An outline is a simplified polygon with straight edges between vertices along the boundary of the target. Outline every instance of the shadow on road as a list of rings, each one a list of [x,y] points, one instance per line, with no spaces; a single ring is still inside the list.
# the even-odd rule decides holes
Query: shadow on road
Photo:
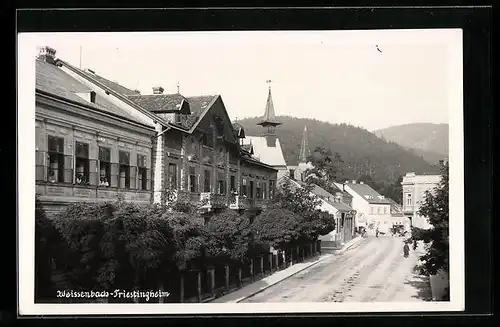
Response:
[[[427,276],[419,275],[414,275],[412,279],[409,281],[407,283],[417,290],[417,294],[412,296],[412,298],[416,298],[425,301],[432,301],[432,294],[431,292],[429,279]]]

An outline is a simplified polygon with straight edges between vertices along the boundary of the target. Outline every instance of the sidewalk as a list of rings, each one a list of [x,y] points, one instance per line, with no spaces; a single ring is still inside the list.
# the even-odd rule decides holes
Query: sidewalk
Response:
[[[357,237],[344,245],[340,250],[327,254],[323,254],[318,257],[307,260],[303,262],[297,263],[285,269],[276,272],[260,280],[256,281],[230,293],[211,301],[211,303],[238,303],[256,294],[261,292],[270,287],[298,273],[319,263],[324,260],[333,256],[341,254],[356,244],[357,244],[364,238],[360,237]]]

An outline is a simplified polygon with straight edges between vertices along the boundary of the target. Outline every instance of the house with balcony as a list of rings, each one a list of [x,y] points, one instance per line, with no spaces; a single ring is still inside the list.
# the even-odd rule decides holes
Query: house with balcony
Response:
[[[431,227],[426,217],[419,216],[418,212],[421,206],[425,201],[425,197],[426,191],[431,191],[438,186],[441,180],[441,175],[418,175],[413,172],[410,172],[403,176],[402,186],[403,198],[403,202],[402,211],[404,216],[410,221],[410,225],[413,226],[426,229]]]
[[[107,98],[65,72],[55,57],[55,50],[45,46],[35,60],[36,77],[35,82],[35,180],[36,192],[48,215],[53,215],[70,203],[113,200],[120,196],[126,201],[138,203],[149,203],[152,199],[151,175],[152,159],[152,140],[156,134],[153,122],[140,116],[131,114],[120,106],[110,102]]]
[[[392,227],[391,206],[391,202],[368,185],[361,181],[358,183],[355,181],[349,181],[343,184],[343,188],[353,197],[352,202],[352,208],[365,217],[367,230],[373,232],[378,228],[378,230],[384,233],[389,233]]]
[[[57,64],[66,72],[109,102],[125,109],[129,114],[144,120],[154,127],[155,133],[152,138],[151,169],[151,176],[153,183],[153,202],[164,203],[183,197],[207,212],[211,212],[227,207],[235,209],[245,209],[255,206],[264,207],[272,195],[277,179],[277,169],[271,165],[264,163],[255,156],[253,147],[242,144],[246,136],[242,127],[232,124],[220,95],[186,96],[179,93],[165,93],[162,86],[153,87],[152,94],[143,95],[99,75],[94,70],[82,70],[59,59]]]

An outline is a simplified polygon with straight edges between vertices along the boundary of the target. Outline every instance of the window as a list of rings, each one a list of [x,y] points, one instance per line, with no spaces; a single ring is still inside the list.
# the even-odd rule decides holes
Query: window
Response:
[[[196,172],[195,167],[190,166],[189,169],[189,191],[193,193],[197,192],[196,181]]]
[[[295,170],[293,169],[291,169],[289,170],[290,176],[291,179],[295,179]]]
[[[274,180],[270,180],[269,183],[269,194],[270,198],[273,198],[274,196],[274,190],[275,186],[274,184]]]
[[[247,180],[246,178],[242,178],[241,183],[241,187],[240,185],[241,190],[240,191],[241,195],[246,196],[247,196]]]
[[[236,190],[235,176],[233,175],[231,175],[230,178],[230,188],[231,192],[235,192]]]
[[[99,186],[106,186],[106,187],[110,186],[111,176],[111,166],[110,153],[110,149],[108,148],[99,147],[99,159],[100,179]]]
[[[148,176],[147,161],[147,157],[144,155],[139,155],[138,153],[137,157],[138,175],[138,189],[143,190],[147,190],[149,189],[148,184],[149,180]]]
[[[374,214],[375,212],[374,207],[370,207],[370,214]]]
[[[384,214],[387,214],[388,212],[388,208],[386,207],[384,207]]]
[[[209,170],[205,170],[204,173],[204,192],[211,192],[211,171]]]
[[[130,188],[130,174],[131,170],[130,163],[130,154],[127,152],[123,151],[119,151],[119,187],[122,188]]]
[[[256,184],[256,197],[258,200],[261,196],[261,185],[260,181],[257,181]]]
[[[89,185],[90,178],[89,173],[89,144],[80,142],[75,142],[75,180],[76,184],[81,185]]]
[[[383,208],[379,207],[377,208],[378,214],[382,214],[382,209]]]
[[[211,133],[206,133],[208,134],[204,134],[202,138],[202,143],[204,146],[213,147],[213,134]]]
[[[168,174],[169,188],[172,189],[177,189],[177,165],[173,163],[169,163],[168,166]]]
[[[64,142],[64,138],[49,136],[48,139],[48,178],[49,182],[54,183],[61,182],[65,182],[65,171]],[[67,179],[66,182],[70,182]]]
[[[262,199],[267,199],[267,184],[263,182],[262,193]]]
[[[254,196],[253,189],[254,191],[254,181],[250,181],[249,188],[249,198],[253,198]]]
[[[412,205],[412,196],[409,192],[407,195],[407,202],[406,204],[410,206]]]
[[[177,123],[181,123],[181,115],[177,113],[175,115],[175,122]]]
[[[221,194],[226,194],[226,185],[225,174],[220,172],[218,174],[218,193]]]

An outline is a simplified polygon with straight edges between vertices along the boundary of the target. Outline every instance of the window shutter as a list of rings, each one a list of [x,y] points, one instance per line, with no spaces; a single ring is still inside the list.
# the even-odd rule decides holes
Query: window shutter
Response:
[[[132,189],[136,189],[136,183],[137,171],[137,167],[130,167],[130,188]]]

